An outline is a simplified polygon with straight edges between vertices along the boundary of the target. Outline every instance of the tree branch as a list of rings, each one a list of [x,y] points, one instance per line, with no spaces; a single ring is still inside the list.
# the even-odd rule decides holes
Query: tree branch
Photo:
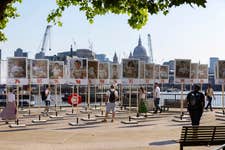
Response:
[[[4,19],[5,11],[7,7],[7,5],[11,3],[12,2],[14,1],[12,0],[1,0],[0,9],[0,20]]]

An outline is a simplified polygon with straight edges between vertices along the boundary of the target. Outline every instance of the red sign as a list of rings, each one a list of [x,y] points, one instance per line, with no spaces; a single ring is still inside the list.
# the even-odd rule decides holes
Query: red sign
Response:
[[[19,79],[15,79],[15,84],[19,84],[20,82],[20,80]]]
[[[76,93],[73,94],[68,97],[68,103],[72,105],[73,103],[73,106],[76,106],[82,102],[82,100],[81,96],[80,96]]]
[[[75,80],[76,84],[81,84],[81,80]]]

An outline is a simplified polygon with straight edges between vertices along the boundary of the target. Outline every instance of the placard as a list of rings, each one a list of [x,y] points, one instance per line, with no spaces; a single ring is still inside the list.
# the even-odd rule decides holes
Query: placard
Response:
[[[139,60],[137,59],[122,59],[122,72],[123,84],[139,84]]]
[[[34,84],[48,84],[49,82],[49,61],[46,59],[33,59],[35,60],[31,60],[31,82]]]
[[[175,59],[175,83],[182,83],[189,84],[190,82],[190,74],[191,64],[191,60],[187,59]]]
[[[27,61],[25,57],[19,57],[15,58],[15,57],[13,58],[8,58],[7,64],[8,68],[8,74],[7,72],[8,77],[7,80],[7,84],[12,85],[23,85],[28,84],[27,73]]]
[[[88,66],[87,59],[75,58],[74,59],[70,59],[69,62],[69,78],[70,84],[79,85],[87,85],[88,83],[87,73],[89,72],[87,72]]]
[[[63,84],[65,83],[64,76],[64,62],[62,61],[50,61],[49,64],[49,79],[51,84]]]

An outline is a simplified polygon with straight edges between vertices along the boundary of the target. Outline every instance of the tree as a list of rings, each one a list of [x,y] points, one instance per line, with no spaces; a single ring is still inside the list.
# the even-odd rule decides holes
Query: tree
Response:
[[[148,19],[148,15],[159,14],[157,13],[162,12],[166,15],[169,11],[170,8],[179,6],[184,4],[188,4],[192,7],[194,5],[200,6],[205,8],[206,0],[56,0],[57,8],[51,11],[51,12],[48,16],[47,21],[61,26],[63,24],[60,20],[65,9],[69,7],[74,6],[79,7],[80,11],[85,12],[87,19],[90,23],[94,23],[94,17],[98,15],[104,15],[107,13],[122,14],[126,14],[129,16],[128,23],[132,28],[136,29],[140,29],[147,23]],[[16,11],[17,10],[15,6],[12,6],[16,3],[20,2],[21,4],[22,0],[1,0],[0,9],[0,41],[6,40],[3,30],[7,25],[7,24],[11,18],[14,18],[19,16]]]

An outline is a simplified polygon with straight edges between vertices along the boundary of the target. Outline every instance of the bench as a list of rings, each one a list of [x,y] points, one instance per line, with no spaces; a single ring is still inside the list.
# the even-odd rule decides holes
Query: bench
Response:
[[[186,146],[195,146],[216,145],[220,145],[225,144],[225,126],[183,126],[182,129],[181,133],[181,137],[179,141],[180,145],[180,150],[183,150],[183,147]],[[225,150],[225,148],[222,149]]]

